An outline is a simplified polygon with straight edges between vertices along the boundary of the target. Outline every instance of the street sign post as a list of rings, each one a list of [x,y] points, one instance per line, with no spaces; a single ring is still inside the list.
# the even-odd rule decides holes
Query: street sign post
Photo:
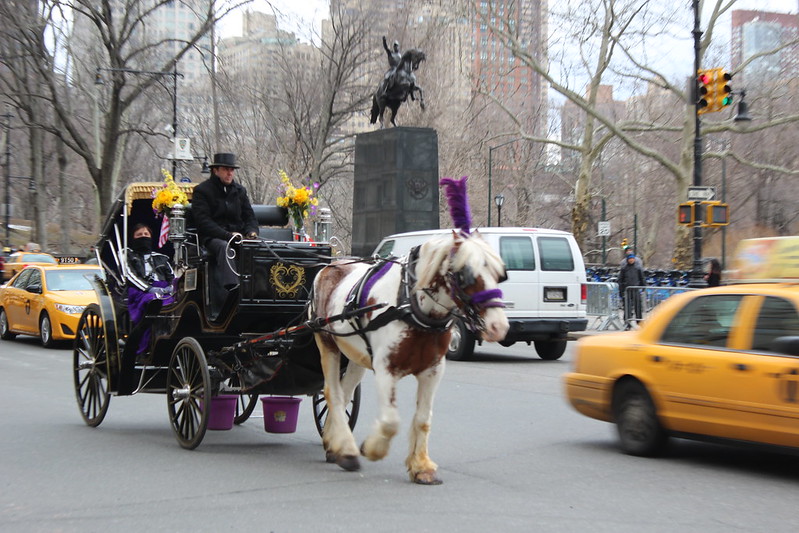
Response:
[[[706,201],[715,200],[716,196],[716,188],[711,186],[689,186],[687,196],[688,201]]]
[[[602,237],[611,237],[611,227],[609,221],[599,221],[597,228],[597,236]]]

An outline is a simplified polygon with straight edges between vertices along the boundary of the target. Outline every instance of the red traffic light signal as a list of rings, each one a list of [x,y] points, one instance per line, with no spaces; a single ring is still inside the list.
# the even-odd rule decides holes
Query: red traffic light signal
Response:
[[[678,205],[678,224],[685,225],[693,225],[695,222],[695,202],[688,202],[684,203]]]
[[[698,70],[698,100],[697,104],[698,108],[697,113],[701,114],[713,111],[709,107],[712,100],[713,93],[715,89],[713,84],[714,78],[714,74],[712,70]]]

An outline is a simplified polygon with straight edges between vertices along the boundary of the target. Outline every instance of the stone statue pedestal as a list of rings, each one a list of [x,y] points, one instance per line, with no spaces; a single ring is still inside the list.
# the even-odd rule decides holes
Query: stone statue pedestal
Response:
[[[439,228],[439,180],[437,131],[429,128],[395,127],[358,135],[356,139],[353,208],[352,254],[358,256],[368,256],[383,237],[394,233]]]

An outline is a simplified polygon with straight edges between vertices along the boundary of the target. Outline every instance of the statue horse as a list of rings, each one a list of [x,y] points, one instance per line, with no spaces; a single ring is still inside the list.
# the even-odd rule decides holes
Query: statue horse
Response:
[[[487,341],[495,342],[503,340],[509,326],[501,301],[502,293],[497,284],[505,279],[505,268],[501,259],[479,235],[453,230],[414,249],[407,257],[382,260],[372,265],[359,261],[337,261],[322,269],[315,280],[310,310],[311,318],[333,316],[346,309],[386,302],[387,306],[362,316],[357,320],[333,323],[325,330],[315,331],[315,338],[320,351],[325,383],[324,393],[329,410],[323,433],[323,441],[328,462],[336,462],[343,470],[360,470],[359,454],[373,461],[384,458],[399,427],[399,418],[396,402],[396,383],[403,377],[413,375],[417,381],[416,410],[410,427],[410,450],[405,462],[411,480],[420,484],[440,484],[436,465],[428,455],[428,439],[431,426],[433,397],[444,372],[453,315],[457,314]],[[375,373],[379,412],[374,428],[359,449],[348,424],[345,409],[367,368]],[[346,370],[341,377],[341,354],[348,359]]]
[[[379,118],[382,128],[384,112],[387,106],[392,112],[390,122],[396,127],[395,120],[398,108],[410,96],[411,100],[415,100],[414,93],[418,92],[421,109],[425,109],[423,90],[417,85],[414,71],[418,69],[420,62],[426,58],[424,52],[414,49],[409,49],[402,55],[399,65],[385,76],[373,96],[370,124],[375,124]]]

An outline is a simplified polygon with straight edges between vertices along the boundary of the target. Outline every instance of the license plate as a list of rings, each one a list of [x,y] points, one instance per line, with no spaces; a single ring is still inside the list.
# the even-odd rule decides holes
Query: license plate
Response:
[[[567,300],[566,295],[566,287],[544,287],[544,301],[551,302],[564,302]]]

